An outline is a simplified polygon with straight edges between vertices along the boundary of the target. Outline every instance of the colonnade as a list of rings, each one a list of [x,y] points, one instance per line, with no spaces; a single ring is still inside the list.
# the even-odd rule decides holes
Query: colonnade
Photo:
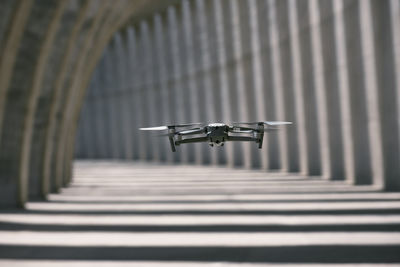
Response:
[[[81,115],[75,153],[78,158],[105,158],[238,166],[249,168],[261,168],[267,171],[297,172],[307,176],[318,175],[324,179],[345,180],[353,184],[374,184],[377,189],[396,190],[400,189],[400,31],[400,5],[398,0],[347,0],[313,0],[307,1],[285,0],[183,0],[165,10],[130,24],[116,34],[104,53],[91,81]],[[293,121],[294,125],[275,133],[266,135],[264,147],[261,151],[252,144],[228,143],[224,148],[211,148],[204,144],[179,146],[177,153],[170,153],[168,141],[138,132],[139,127],[189,122],[214,122],[255,121],[259,120],[278,120]]]

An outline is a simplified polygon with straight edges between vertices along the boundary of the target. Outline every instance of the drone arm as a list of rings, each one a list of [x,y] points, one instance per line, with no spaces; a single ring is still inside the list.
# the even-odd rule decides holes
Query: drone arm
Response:
[[[205,137],[189,138],[175,141],[175,145],[178,145],[188,143],[193,143],[204,142],[208,142],[209,140],[209,139],[206,135]]]
[[[229,132],[236,133],[240,133],[241,131],[245,132],[246,131],[256,131],[256,129],[248,127],[238,126],[232,126],[234,127],[229,127],[228,130]]]
[[[231,141],[256,141],[259,139],[247,136],[228,136],[228,139],[226,140]]]

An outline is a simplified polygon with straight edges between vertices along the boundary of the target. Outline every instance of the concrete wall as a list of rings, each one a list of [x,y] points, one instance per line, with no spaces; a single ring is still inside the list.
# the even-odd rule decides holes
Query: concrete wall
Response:
[[[121,0],[114,1],[102,0],[62,0],[58,1],[48,0],[35,1],[31,0],[1,0],[0,5],[0,207],[23,207],[25,202],[29,199],[45,198],[49,192],[56,192],[69,181],[73,156],[77,122],[84,96],[93,72],[104,49],[115,32],[127,23],[160,9],[175,1]]]
[[[117,33],[105,51],[93,77],[80,120],[76,156],[80,158],[98,158],[135,159],[178,163],[215,164],[295,172],[320,176],[324,179],[346,180],[353,184],[375,184],[377,189],[400,190],[399,145],[400,129],[400,82],[399,43],[400,5],[398,0],[383,1],[379,0],[309,0],[184,0],[164,11],[126,26],[124,30]],[[204,144],[180,146],[176,154],[170,153],[167,138],[157,138],[138,131],[139,127],[185,122],[243,121],[244,120],[291,120],[295,124],[279,133],[267,134],[263,150],[255,149],[254,144],[228,144],[222,148],[211,148]]]

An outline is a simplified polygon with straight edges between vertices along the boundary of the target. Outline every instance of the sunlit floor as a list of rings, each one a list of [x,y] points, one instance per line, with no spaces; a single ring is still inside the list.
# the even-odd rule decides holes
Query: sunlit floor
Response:
[[[82,161],[75,164],[74,183],[59,194],[51,195],[48,202],[29,202],[26,211],[0,211],[0,266],[131,266],[135,264],[139,266],[235,266],[294,265],[365,266],[400,265],[400,193],[383,193],[370,186],[352,186],[340,181],[333,182],[322,180],[318,177],[307,177],[278,173],[266,174],[262,171],[238,170],[216,167],[178,166],[123,162],[96,162]]]

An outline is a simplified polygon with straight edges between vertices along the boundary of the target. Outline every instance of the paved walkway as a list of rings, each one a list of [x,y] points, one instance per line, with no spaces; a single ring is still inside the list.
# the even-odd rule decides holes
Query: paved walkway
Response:
[[[59,194],[50,196],[49,202],[33,202],[28,204],[26,211],[0,211],[0,266],[130,266],[134,265],[141,266],[229,266],[294,265],[327,264],[331,266],[364,265],[400,265],[400,193],[382,193],[369,186],[354,187],[341,182],[329,182],[316,177],[305,177],[279,173],[267,175],[260,171],[238,170],[216,167],[176,166],[113,162],[85,162],[76,162],[74,183]]]

